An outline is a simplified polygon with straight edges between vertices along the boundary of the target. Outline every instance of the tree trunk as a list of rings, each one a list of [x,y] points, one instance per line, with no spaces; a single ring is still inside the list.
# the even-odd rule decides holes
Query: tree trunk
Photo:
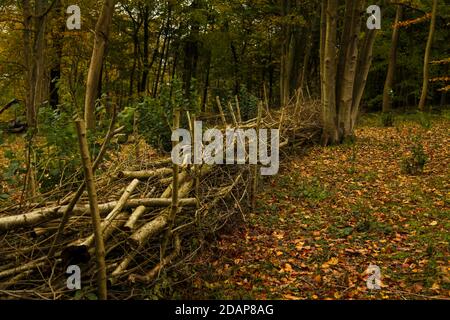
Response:
[[[432,14],[429,33],[424,57],[423,76],[422,92],[419,104],[419,110],[425,111],[427,95],[428,88],[429,74],[429,62],[432,44],[434,35],[436,19],[437,0],[433,0]]]
[[[324,68],[325,62],[324,64],[325,50],[326,28],[326,17],[327,1],[321,1],[321,9],[320,32],[320,36],[319,57],[320,61],[319,66],[320,89],[321,99],[321,105],[323,105],[324,87]]]
[[[337,10],[337,1],[333,0],[328,0],[326,7],[326,24],[324,48],[323,63],[323,88],[322,119],[323,130],[322,137],[322,144],[325,145],[337,143],[339,138],[337,127],[336,110],[336,42]]]
[[[88,129],[95,129],[95,101],[99,84],[101,80],[101,72],[104,56],[109,35],[109,31],[112,20],[113,12],[114,12],[115,0],[104,0],[103,7],[96,25],[95,32],[95,37],[93,50],[88,73],[85,101],[85,121]]]
[[[337,96],[338,124],[340,136],[339,138],[342,139],[353,135],[353,124],[351,120],[353,100],[353,94],[355,87],[359,85],[355,80],[355,76],[358,58],[358,37],[360,32],[361,20],[360,12],[364,9],[360,6],[364,3],[360,0],[347,0],[346,9],[346,18],[344,23],[343,40],[339,54],[339,59],[337,85]]]
[[[323,127],[322,142],[325,145],[340,143],[347,137],[352,136],[372,59],[372,51],[376,30],[366,30],[364,40],[359,41],[359,36],[361,29],[361,13],[364,8],[364,0],[347,0],[345,7],[345,17],[340,44],[336,42],[337,11],[338,7],[336,0],[329,0],[322,7],[322,19],[326,25],[321,27],[321,48],[320,57],[321,63],[320,67],[322,92],[321,96],[322,110],[322,123]],[[337,55],[335,49],[339,50]]]
[[[295,53],[295,39],[293,33],[292,27],[289,23],[285,22],[282,26],[282,39],[280,65],[280,100],[282,107],[288,103],[290,95],[292,71],[293,67],[293,57]],[[285,19],[291,13],[291,9],[292,5],[291,0],[283,0],[281,4],[281,14]]]
[[[148,78],[149,72],[151,68],[149,61],[149,6],[145,4],[143,14],[143,27],[144,31],[143,42],[143,67],[142,78],[139,89],[139,93],[146,92],[148,85]],[[157,41],[155,50],[159,50],[159,35]],[[153,57],[155,58],[155,54]]]
[[[372,56],[373,46],[375,39],[376,33],[376,29],[373,29],[366,32],[362,48],[359,56],[353,94],[353,99],[351,125],[352,131],[355,125],[359,110],[366,83],[372,60]]]
[[[397,24],[402,20],[403,9],[402,5],[397,5],[395,21],[394,23],[392,36],[391,45],[389,56],[389,61],[387,73],[383,93],[383,99],[382,112],[389,112],[391,109],[391,105],[392,103],[391,98],[392,92],[392,88],[396,66],[397,54],[397,50],[399,38],[399,33],[400,29]]]
[[[95,246],[98,270],[98,287],[99,297],[102,301],[107,299],[106,271],[105,256],[105,251],[100,220],[100,215],[92,167],[89,153],[85,126],[82,120],[78,120],[76,123],[81,155],[84,172],[85,176],[86,186],[88,193],[89,200],[94,231]]]

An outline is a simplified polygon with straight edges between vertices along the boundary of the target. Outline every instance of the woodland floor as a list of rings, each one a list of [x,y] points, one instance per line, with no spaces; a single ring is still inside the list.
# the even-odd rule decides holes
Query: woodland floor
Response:
[[[281,171],[277,176],[265,181],[256,212],[245,216],[247,222],[236,229],[220,236],[193,264],[196,272],[189,289],[182,294],[184,298],[213,299],[448,299],[450,295],[450,176],[449,170],[450,148],[450,121],[440,119],[425,127],[415,122],[403,121],[390,128],[384,128],[369,123],[357,130],[357,142],[334,147],[313,147],[302,154],[283,161]],[[414,176],[402,174],[401,162],[406,156],[415,136],[420,140],[429,159],[423,174]],[[367,290],[365,270],[371,263],[381,268],[382,290]]]

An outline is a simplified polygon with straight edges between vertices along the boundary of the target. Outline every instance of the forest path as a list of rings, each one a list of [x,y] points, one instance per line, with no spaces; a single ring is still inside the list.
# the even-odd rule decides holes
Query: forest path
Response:
[[[243,229],[223,236],[193,264],[198,273],[192,282],[193,289],[192,298],[222,299],[301,299],[446,298],[450,297],[450,175],[449,169],[450,149],[449,120],[442,120],[425,126],[405,121],[392,128],[364,127],[357,130],[357,143],[325,148],[318,146],[308,150],[308,154],[282,163],[283,168],[278,175],[266,181],[258,202],[258,210],[247,217],[247,223]],[[429,159],[423,174],[414,176],[403,174],[401,168],[402,159],[409,156],[409,148],[418,142],[422,145]],[[380,267],[382,279],[382,290],[367,289],[365,271],[372,264]]]

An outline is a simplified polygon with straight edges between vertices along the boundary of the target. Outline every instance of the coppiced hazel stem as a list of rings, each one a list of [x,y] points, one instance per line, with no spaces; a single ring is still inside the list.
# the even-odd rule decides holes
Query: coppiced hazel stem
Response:
[[[194,184],[195,196],[198,200],[199,198],[199,190],[200,186],[199,175],[199,165],[195,164],[193,165],[194,177],[195,181]],[[193,115],[191,118],[192,125],[190,126],[193,128],[196,121],[196,115]],[[192,135],[193,137],[195,133],[194,133],[192,129]],[[194,147],[193,145],[192,147]]]
[[[252,187],[251,206],[253,210],[255,209],[256,205],[256,199],[258,184],[258,177],[259,179],[258,172],[258,166],[257,164],[252,166]],[[258,113],[256,127],[257,135],[259,135],[259,130],[261,125],[262,115],[262,105],[261,101],[258,105]]]
[[[168,216],[168,228],[165,235],[163,242],[161,246],[161,262],[165,255],[165,250],[171,236],[171,232],[174,224],[175,219],[178,209],[178,203],[179,199],[178,195],[179,185],[179,166],[173,162],[172,170],[173,169],[172,195],[172,201],[171,210]],[[180,109],[175,109],[173,115],[173,131],[179,129],[180,123]],[[176,141],[173,142],[173,148],[177,145]]]
[[[239,101],[238,96],[235,96],[236,110],[238,123],[241,124],[242,122],[242,118],[241,114],[240,105]]]
[[[32,226],[60,218],[68,208],[68,206],[60,206],[58,207],[44,208],[38,209],[28,213],[0,218],[0,232],[6,231],[10,231],[24,227]],[[132,199],[127,201],[124,207],[127,209],[142,206],[154,208],[163,207],[169,207],[171,204],[171,199],[166,198],[170,197],[172,186],[168,189],[169,196],[164,198]],[[105,214],[109,212],[117,205],[117,201],[113,201],[111,202],[99,205],[100,214]],[[90,214],[90,209],[89,205],[79,205],[73,208],[72,213],[79,215],[84,214]],[[184,199],[179,199],[179,206],[197,206],[198,204],[197,199],[193,198],[188,198]]]
[[[134,171],[123,171],[119,172],[118,177],[120,178],[141,179],[147,179],[155,177],[164,177],[171,174],[172,170],[169,168],[162,168],[154,170]]]
[[[225,126],[226,128],[227,124],[224,112],[223,111],[222,105],[221,104],[220,99],[217,95],[216,98],[216,100],[220,115],[224,126]]]
[[[89,152],[84,121],[79,119],[76,122],[77,133],[79,142],[82,162],[88,194],[91,211],[91,215],[94,231],[96,256],[98,269],[97,271],[98,291],[99,297],[102,301],[107,299],[107,285],[105,257],[105,250],[102,236],[99,209],[92,165]]]
[[[147,208],[144,206],[139,206],[139,207],[135,209],[131,216],[129,218],[127,222],[124,227],[125,231],[132,231],[134,230],[138,220],[145,212]]]
[[[228,106],[230,113],[232,116],[233,123],[235,127],[238,127],[238,121],[236,115],[235,115],[233,107],[231,101],[230,103],[229,101]]]

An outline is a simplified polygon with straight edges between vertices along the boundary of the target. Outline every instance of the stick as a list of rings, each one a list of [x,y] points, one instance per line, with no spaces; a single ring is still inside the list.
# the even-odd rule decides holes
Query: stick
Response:
[[[235,99],[237,112],[238,122],[239,124],[242,123],[242,120],[240,106],[238,97],[236,94]]]
[[[147,179],[155,177],[164,177],[172,173],[172,170],[168,168],[162,168],[155,170],[135,171],[122,171],[118,173],[118,178],[123,178],[142,179]]]
[[[224,127],[225,126],[226,128],[227,124],[226,119],[224,114],[220,100],[221,99],[217,96],[216,95],[216,100],[220,114]]]
[[[195,164],[193,165],[194,177],[195,181],[194,184],[195,196],[199,201],[199,190],[200,186],[199,175],[199,165]],[[194,126],[196,121],[196,117],[195,113],[192,117],[192,123],[191,127],[194,128]],[[194,133],[192,129],[192,135],[193,137],[195,133]],[[194,148],[193,144],[192,147],[193,148]]]
[[[126,232],[130,232],[134,230],[137,222],[142,215],[144,214],[147,209],[145,206],[139,206],[139,207],[135,209],[135,210],[130,217],[126,223],[124,227],[124,229]]]
[[[168,216],[168,228],[165,236],[162,243],[160,252],[161,260],[164,256],[166,247],[170,238],[171,233],[174,223],[176,215],[178,211],[178,195],[179,179],[178,181],[179,175],[179,166],[174,163],[173,166],[172,198],[172,202],[170,214]],[[180,125],[180,109],[175,109],[173,116],[173,131],[178,130]],[[172,145],[174,149],[178,143],[174,142],[173,141]]]
[[[84,121],[80,119],[76,121],[77,133],[79,141],[80,149],[86,184],[90,204],[92,221],[94,229],[95,245],[98,271],[98,290],[100,300],[107,300],[107,294],[105,254],[105,250],[101,232],[100,217],[96,189],[94,179],[92,164],[90,158],[86,134],[86,129],[84,123]]]
[[[256,197],[258,185],[258,166],[257,164],[252,166],[252,174],[253,178],[252,183],[252,187],[251,206],[253,210],[254,210],[256,206]],[[258,117],[257,119],[256,130],[259,137],[259,131],[261,122],[262,114],[262,104],[261,101],[258,105]]]
[[[0,272],[0,278],[2,278],[14,275],[18,273],[28,271],[33,269],[36,268],[42,267],[48,264],[48,262],[44,261],[46,257],[43,257],[38,259],[11,269]]]
[[[229,110],[232,116],[233,124],[236,126],[234,127],[238,127],[238,122],[232,106],[231,102],[229,102],[228,105]]]

